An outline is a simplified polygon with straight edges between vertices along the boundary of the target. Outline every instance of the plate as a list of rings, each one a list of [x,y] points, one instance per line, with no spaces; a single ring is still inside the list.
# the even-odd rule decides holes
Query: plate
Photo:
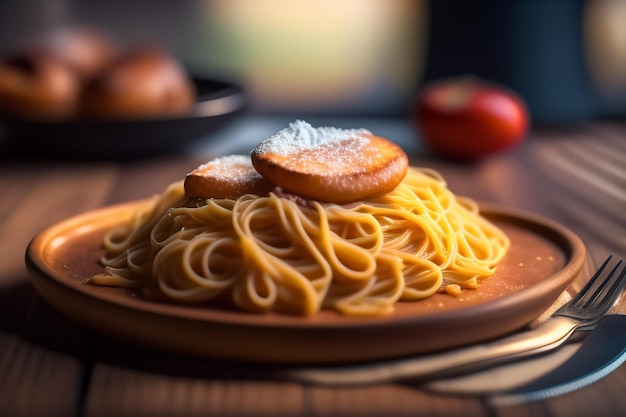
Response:
[[[189,114],[176,117],[100,120],[34,121],[11,118],[0,119],[0,125],[4,130],[6,153],[30,156],[40,156],[67,159],[133,159],[180,152],[188,145],[206,137],[235,116],[243,111],[247,103],[243,88],[236,84],[228,81],[200,78],[193,78],[199,100]]]
[[[311,317],[296,317],[276,314],[258,315],[241,312],[163,303],[145,300],[137,291],[87,285],[84,280],[103,269],[99,263],[102,236],[129,213],[147,202],[137,201],[95,210],[66,220],[43,231],[32,240],[27,249],[26,261],[35,289],[55,308],[88,328],[139,344],[183,354],[263,363],[308,364],[352,363],[427,353],[479,342],[498,337],[522,327],[543,313],[581,273],[586,257],[585,245],[572,231],[554,222],[534,215],[493,205],[480,204],[482,214],[501,227],[510,238],[512,246],[493,277],[482,281],[478,290],[464,290],[458,298],[439,293],[423,301],[398,303],[392,315],[378,317],[349,317],[330,311],[322,311]]]

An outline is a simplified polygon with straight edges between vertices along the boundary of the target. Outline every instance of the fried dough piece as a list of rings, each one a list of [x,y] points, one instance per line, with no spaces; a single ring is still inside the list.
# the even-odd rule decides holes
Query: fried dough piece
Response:
[[[200,166],[187,175],[184,182],[185,195],[189,198],[223,198],[236,199],[246,194],[266,195],[274,186],[271,182],[260,175],[253,167],[249,155],[231,155],[218,158]]]
[[[284,190],[312,200],[342,204],[358,201],[379,195],[393,189],[402,181],[408,169],[408,157],[400,147],[387,139],[375,136],[369,131],[362,129],[347,130],[334,128],[313,128],[308,123],[298,120],[258,145],[251,153],[252,163],[259,173]]]

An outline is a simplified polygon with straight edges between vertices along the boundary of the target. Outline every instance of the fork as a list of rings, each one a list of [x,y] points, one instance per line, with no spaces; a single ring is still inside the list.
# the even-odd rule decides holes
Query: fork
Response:
[[[626,274],[626,266],[622,268],[619,274],[617,271],[623,261],[620,259],[609,273],[605,279],[601,280],[600,284],[596,285],[613,256],[609,256],[594,275],[587,283],[577,296],[554,313],[553,317],[568,317],[579,322],[576,325],[575,329],[585,330],[589,330],[594,327],[597,323],[610,309],[621,296],[626,286],[626,280],[623,279]]]
[[[626,287],[626,265],[620,269],[621,259],[610,271],[606,270],[613,256],[609,256],[584,287],[574,298],[560,308],[549,318],[536,328],[520,332],[491,342],[434,354],[373,364],[325,368],[304,368],[287,371],[289,377],[304,381],[332,385],[361,385],[393,381],[412,382],[421,382],[428,379],[462,374],[483,369],[552,350],[565,343],[576,330],[591,330],[620,298]]]

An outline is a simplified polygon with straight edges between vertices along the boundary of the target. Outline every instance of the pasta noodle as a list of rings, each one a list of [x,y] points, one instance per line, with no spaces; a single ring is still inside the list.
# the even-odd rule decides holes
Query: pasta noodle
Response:
[[[438,173],[427,169],[410,168],[404,180],[392,191],[365,201],[343,205],[311,201],[303,205],[272,192],[264,196],[246,195],[236,199],[208,199],[193,207],[186,207],[182,181],[172,184],[159,196],[123,225],[107,234],[104,239],[104,272],[91,278],[90,284],[142,289],[147,298],[183,303],[203,303],[234,306],[248,312],[261,313],[273,311],[286,314],[311,315],[322,309],[332,309],[347,315],[389,315],[397,302],[423,300],[450,285],[462,289],[476,288],[481,280],[492,275],[509,247],[509,240],[503,232],[479,214],[477,206],[472,200],[456,197]]]

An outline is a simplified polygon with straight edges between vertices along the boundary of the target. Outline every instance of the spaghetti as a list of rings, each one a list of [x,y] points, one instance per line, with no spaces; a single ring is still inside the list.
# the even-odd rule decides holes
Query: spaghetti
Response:
[[[343,205],[310,201],[305,205],[272,191],[264,196],[248,194],[235,199],[207,199],[191,207],[186,206],[182,180],[173,184],[118,228],[109,232],[104,239],[104,272],[90,278],[89,284],[143,289],[146,298],[183,303],[227,304],[252,313],[275,312],[305,316],[314,314],[321,309],[332,309],[347,315],[381,315],[391,313],[396,302],[422,300],[447,287],[469,289],[477,287],[481,280],[494,274],[497,265],[509,248],[509,240],[502,231],[479,214],[477,205],[470,199],[456,197],[448,188],[444,179],[435,171],[410,167],[403,181],[390,192],[370,199]]]

